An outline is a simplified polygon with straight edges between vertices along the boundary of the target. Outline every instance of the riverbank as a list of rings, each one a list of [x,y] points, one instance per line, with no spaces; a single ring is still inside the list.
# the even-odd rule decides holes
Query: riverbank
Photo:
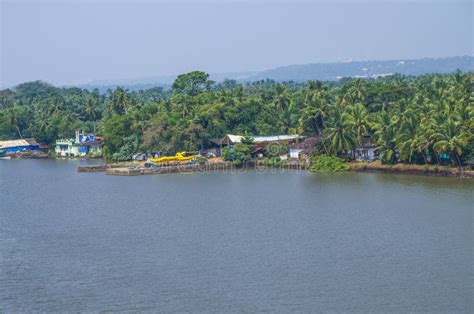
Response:
[[[199,172],[206,172],[223,170],[224,171],[231,171],[237,168],[232,163],[228,162],[222,162],[220,163],[192,164],[177,164],[158,167],[133,166],[129,167],[110,167],[105,170],[107,175],[126,176],[151,175],[159,174],[176,173]]]
[[[240,171],[248,169],[256,170],[258,172],[270,172],[276,170],[298,170],[309,171],[307,164],[294,163],[275,166],[269,166],[257,161],[250,161],[238,167],[231,162],[222,161],[203,164],[181,164],[177,163],[158,166],[148,167],[142,162],[128,162],[97,165],[81,166],[78,167],[78,172],[104,172],[108,175],[125,176],[151,175],[173,173],[205,172],[218,171]],[[474,178],[474,171],[465,169],[445,166],[425,165],[410,165],[404,164],[384,165],[377,161],[372,163],[364,162],[351,162],[346,164],[348,172],[390,173],[397,174],[402,174],[432,176],[459,177],[466,178]]]
[[[474,178],[474,171],[463,168],[433,165],[422,165],[400,164],[382,164],[379,160],[374,162],[357,162],[347,163],[348,167],[348,171],[359,172],[385,173],[418,175],[439,176],[459,177],[468,178]]]
[[[0,157],[4,159],[46,159],[51,157],[45,152],[38,150],[27,150],[25,151],[13,152],[9,152],[5,153],[1,156]]]

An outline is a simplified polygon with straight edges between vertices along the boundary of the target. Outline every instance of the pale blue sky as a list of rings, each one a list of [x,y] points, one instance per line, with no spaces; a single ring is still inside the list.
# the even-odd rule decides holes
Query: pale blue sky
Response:
[[[30,80],[42,79],[58,84],[89,80],[126,79],[176,74],[197,69],[215,73],[260,70],[283,65],[339,61],[354,59],[389,59],[473,55],[473,5],[471,1],[443,0],[431,1],[278,1],[124,1],[17,1],[1,0],[1,82],[4,87]]]

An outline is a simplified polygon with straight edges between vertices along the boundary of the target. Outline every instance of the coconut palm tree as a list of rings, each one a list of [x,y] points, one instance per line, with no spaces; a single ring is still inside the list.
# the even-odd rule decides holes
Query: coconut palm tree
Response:
[[[84,106],[82,110],[82,114],[85,118],[86,120],[93,121],[97,120],[97,119],[99,115],[99,111],[98,111],[96,106],[93,102],[91,98],[90,97],[87,101],[86,105]]]
[[[343,153],[346,157],[349,151],[349,150],[353,150],[357,143],[356,135],[353,128],[353,124],[351,118],[349,114],[343,110],[342,106],[340,104],[334,106],[331,111],[328,121],[328,126],[326,129],[326,139],[329,143],[330,150],[336,154]]]
[[[364,103],[367,97],[367,89],[365,83],[362,79],[358,78],[351,81],[350,86],[345,96],[345,100],[351,103],[355,103],[360,102]]]
[[[377,148],[376,148],[380,155],[382,162],[387,163],[393,163],[397,160],[396,143],[396,128],[398,121],[397,117],[392,117],[388,112],[383,111],[375,116],[375,121],[371,125],[374,130],[374,136],[376,140]]]
[[[286,87],[280,83],[275,88],[276,95],[274,99],[274,104],[275,108],[279,114],[280,120],[282,121],[285,131],[287,133],[291,123],[290,121],[291,117],[290,112],[291,100],[288,94]]]
[[[18,108],[14,107],[7,110],[7,116],[10,124],[16,128],[18,134],[21,139],[23,138],[22,133],[20,129],[20,125],[19,112]]]
[[[63,102],[59,100],[54,100],[48,103],[48,113],[51,115],[65,110],[65,107]]]
[[[119,114],[123,114],[129,106],[130,104],[130,99],[127,93],[123,88],[119,87],[117,87],[112,96],[110,107],[110,110],[114,113]]]
[[[349,112],[353,127],[356,135],[357,143],[361,145],[362,138],[367,135],[368,135],[369,131],[368,115],[367,110],[362,104],[359,103],[349,107]]]
[[[468,143],[469,136],[467,132],[463,129],[460,123],[456,121],[449,117],[445,123],[441,125],[437,132],[433,135],[437,140],[434,145],[434,147],[437,151],[441,153],[445,152],[450,153],[453,159],[460,168],[462,164],[460,157],[463,153],[463,149]]]
[[[283,113],[287,111],[288,111],[290,104],[291,101],[288,95],[286,87],[282,84],[280,82],[275,88],[276,95],[274,101],[275,108],[279,111]]]

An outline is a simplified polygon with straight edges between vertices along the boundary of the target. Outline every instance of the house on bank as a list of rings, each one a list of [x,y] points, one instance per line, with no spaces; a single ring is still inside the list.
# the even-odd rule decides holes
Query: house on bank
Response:
[[[222,139],[220,138],[212,138],[205,141],[203,149],[200,150],[200,154],[210,157],[214,157],[221,156],[222,148]]]
[[[253,143],[256,145],[251,154],[253,158],[263,158],[266,154],[271,153],[275,154],[281,152],[282,148],[285,150],[284,154],[280,154],[280,159],[285,160],[289,157],[287,152],[288,146],[296,142],[302,138],[300,135],[286,135],[264,136],[244,136],[228,134],[223,137],[221,141],[221,145],[225,145],[231,147],[237,143],[241,143],[244,138],[249,138],[253,139]]]
[[[376,149],[376,145],[372,138],[368,136],[366,136],[362,138],[361,144],[357,146],[354,150],[354,154],[355,160],[360,161],[367,161],[371,162],[378,159],[379,155]],[[348,153],[351,154],[353,153],[352,150]]]
[[[60,139],[56,140],[55,151],[58,156],[65,157],[80,157],[91,156],[98,157],[102,156],[103,148],[103,141],[101,137],[96,136],[93,134],[85,134],[83,130],[79,129],[75,132],[75,139]]]
[[[32,138],[31,138],[26,139],[11,140],[5,141],[0,141],[0,150],[5,152],[6,153],[15,153],[27,151],[35,151],[40,149],[40,145],[36,142],[36,140]]]
[[[271,143],[282,142],[289,142],[287,143],[293,142],[300,138],[300,136],[296,134],[297,135],[287,135],[265,136],[245,136],[226,134],[221,141],[222,146],[223,145],[232,145],[241,142],[243,138],[247,137],[252,138],[254,143],[256,143],[256,144],[265,142],[269,144]]]
[[[308,160],[315,146],[323,141],[323,138],[319,136],[315,136],[317,137],[308,137],[304,139],[303,140],[289,145],[289,158],[291,159]]]
[[[263,156],[263,153],[268,146],[274,144],[285,144],[285,145],[296,142],[301,137],[298,135],[287,135],[265,136],[245,136],[239,135],[227,134],[222,138],[216,138],[208,139],[200,153],[206,155],[221,156],[223,147],[231,147],[237,143],[241,143],[243,138],[252,138],[254,143],[256,147],[252,152],[252,156],[258,158]]]

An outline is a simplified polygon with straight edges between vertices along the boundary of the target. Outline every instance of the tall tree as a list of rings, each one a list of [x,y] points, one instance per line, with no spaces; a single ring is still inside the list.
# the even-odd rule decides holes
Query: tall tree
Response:
[[[179,75],[175,81],[173,82],[172,87],[175,93],[182,94],[190,95],[191,96],[195,96],[200,93],[204,91],[209,89],[214,82],[209,79],[209,74],[199,71],[191,72]]]

